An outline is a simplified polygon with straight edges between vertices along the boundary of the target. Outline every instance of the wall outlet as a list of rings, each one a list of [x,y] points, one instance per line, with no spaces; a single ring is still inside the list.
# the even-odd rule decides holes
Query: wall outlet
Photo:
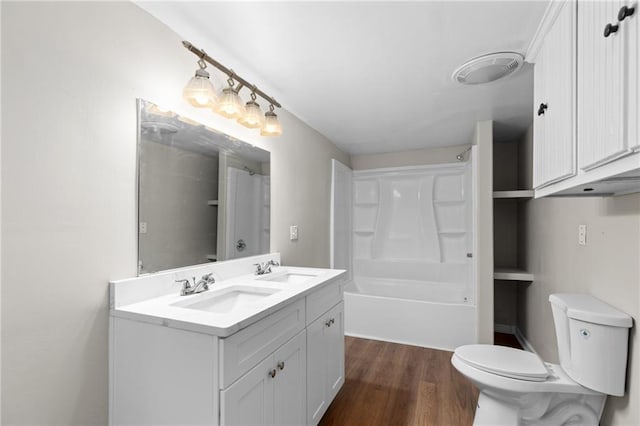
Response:
[[[293,225],[291,226],[290,227],[290,240],[293,241],[298,240],[298,227],[297,225]]]
[[[147,222],[140,222],[139,227],[139,233],[142,234],[146,234],[147,232]]]
[[[584,246],[586,246],[587,229],[587,225],[579,225],[578,228],[578,244]]]

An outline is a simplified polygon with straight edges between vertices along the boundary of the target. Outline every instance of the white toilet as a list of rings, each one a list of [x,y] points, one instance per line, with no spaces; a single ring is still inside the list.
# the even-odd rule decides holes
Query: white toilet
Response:
[[[468,345],[457,348],[452,358],[454,367],[474,383],[480,391],[474,422],[474,426],[523,425],[598,425],[607,395],[620,396],[624,394],[629,329],[632,325],[632,317],[589,295],[579,294],[554,294],[550,296],[558,346],[560,365],[545,363],[534,353],[511,348],[489,345]]]

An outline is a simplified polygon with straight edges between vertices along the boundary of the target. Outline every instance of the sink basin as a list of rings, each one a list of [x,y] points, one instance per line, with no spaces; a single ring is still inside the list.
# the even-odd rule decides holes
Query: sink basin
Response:
[[[187,300],[174,303],[172,306],[215,313],[229,313],[237,309],[261,300],[271,295],[280,291],[280,289],[245,286],[232,286],[221,290],[204,293],[195,300],[191,298]]]
[[[319,275],[318,274],[310,273],[299,273],[287,271],[280,271],[274,272],[260,276],[255,279],[261,280],[291,284],[298,284],[303,283]]]

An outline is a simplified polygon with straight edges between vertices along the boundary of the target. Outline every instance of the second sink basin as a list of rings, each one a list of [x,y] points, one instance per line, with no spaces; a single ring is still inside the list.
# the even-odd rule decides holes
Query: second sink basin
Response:
[[[173,306],[215,313],[229,313],[239,308],[260,300],[280,291],[280,289],[255,287],[249,286],[232,286],[227,288],[215,291],[203,293],[197,300],[191,299],[177,302],[171,305]]]
[[[291,284],[299,284],[309,280],[319,275],[318,274],[310,273],[300,273],[292,272],[286,270],[282,271],[278,271],[263,275],[256,278],[257,280],[261,280]]]

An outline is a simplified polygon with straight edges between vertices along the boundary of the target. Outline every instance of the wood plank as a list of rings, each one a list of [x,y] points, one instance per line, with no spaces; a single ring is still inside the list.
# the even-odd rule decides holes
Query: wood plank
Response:
[[[464,377],[457,372],[450,362],[451,352],[413,346],[349,337],[345,337],[346,359],[346,382],[319,423],[324,426],[337,425],[396,425],[463,426],[472,424],[478,393],[474,386]]]

